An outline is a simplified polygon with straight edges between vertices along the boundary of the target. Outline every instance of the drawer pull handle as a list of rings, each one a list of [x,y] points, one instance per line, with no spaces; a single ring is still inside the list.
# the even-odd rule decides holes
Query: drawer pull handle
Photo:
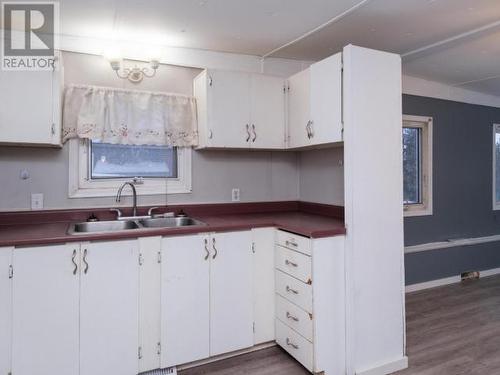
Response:
[[[292,246],[296,247],[299,245],[293,240],[289,240],[291,241],[286,240],[288,241],[285,241],[286,246]]]
[[[299,294],[299,292],[297,290],[293,289],[288,286],[286,286],[286,290],[288,293]]]
[[[292,321],[298,322],[299,320],[300,319],[292,315],[288,312],[286,314],[287,319],[294,320]]]
[[[292,341],[288,338],[286,339],[286,343],[289,347],[290,346],[295,349],[299,349],[299,346],[291,342]]]
[[[285,259],[285,264],[289,266],[296,267],[298,267],[298,264],[290,261],[287,259],[286,261]]]

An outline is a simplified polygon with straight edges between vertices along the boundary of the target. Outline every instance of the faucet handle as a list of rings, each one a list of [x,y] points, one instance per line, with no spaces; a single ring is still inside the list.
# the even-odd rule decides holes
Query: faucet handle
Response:
[[[155,207],[157,206],[149,208],[148,212],[148,216],[152,216],[154,210],[159,209],[159,207]]]
[[[111,212],[115,212],[117,215],[117,220],[118,220],[122,217],[122,213],[120,209],[115,208],[111,208],[110,210]]]

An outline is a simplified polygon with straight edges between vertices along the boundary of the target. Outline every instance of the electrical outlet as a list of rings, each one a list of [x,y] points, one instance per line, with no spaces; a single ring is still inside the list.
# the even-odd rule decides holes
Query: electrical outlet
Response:
[[[239,202],[240,200],[240,189],[238,188],[233,188],[232,191],[232,201],[235,202]]]
[[[31,195],[31,209],[34,210],[39,210],[43,209],[44,203],[44,195],[41,193],[34,193],[32,194]]]

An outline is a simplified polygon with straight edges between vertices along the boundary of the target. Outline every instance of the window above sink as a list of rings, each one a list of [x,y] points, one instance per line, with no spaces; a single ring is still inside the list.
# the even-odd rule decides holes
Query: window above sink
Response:
[[[70,139],[69,144],[69,198],[96,197],[110,197],[115,196],[117,190],[124,182],[134,180],[138,195],[157,195],[187,193],[192,192],[191,159],[191,148],[181,147],[117,145],[79,139]]]

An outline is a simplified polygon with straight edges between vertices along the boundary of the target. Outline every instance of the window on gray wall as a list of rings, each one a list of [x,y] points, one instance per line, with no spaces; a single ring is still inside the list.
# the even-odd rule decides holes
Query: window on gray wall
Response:
[[[493,209],[500,210],[500,124],[494,124],[493,129]]]
[[[90,168],[90,175],[91,179],[117,178],[132,178],[136,177],[149,178],[177,178],[177,151],[176,147],[145,145],[127,145],[103,143],[96,141],[90,141],[90,153],[91,157]]]
[[[405,216],[432,215],[432,118],[419,116],[410,116],[404,115],[403,120],[402,138],[403,150],[403,201]]]

